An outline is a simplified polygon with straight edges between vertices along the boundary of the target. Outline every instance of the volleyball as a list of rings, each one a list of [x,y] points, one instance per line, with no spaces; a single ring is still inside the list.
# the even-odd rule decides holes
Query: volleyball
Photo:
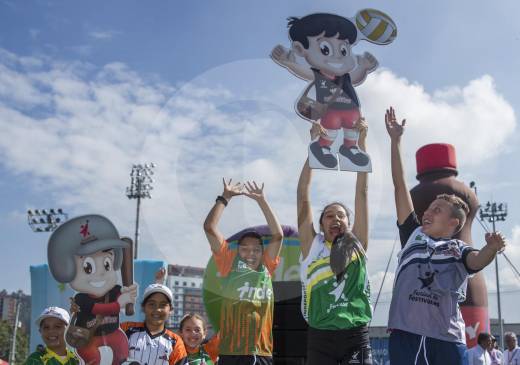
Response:
[[[365,39],[375,44],[384,45],[391,43],[397,37],[397,28],[394,22],[387,14],[375,9],[365,9],[358,11],[355,17],[356,26],[360,32],[364,35]]]

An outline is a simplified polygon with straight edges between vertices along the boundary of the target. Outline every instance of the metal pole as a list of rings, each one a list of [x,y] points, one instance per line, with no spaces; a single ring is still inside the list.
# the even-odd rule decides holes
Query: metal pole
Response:
[[[500,342],[499,344],[501,348],[504,348],[504,343],[503,334],[504,334],[502,317],[501,308],[501,300],[500,289],[499,276],[498,257],[498,253],[495,258],[496,283],[497,289],[497,298],[498,312],[498,316],[500,332]],[[495,205],[493,205],[492,210],[492,223],[493,233],[497,232],[496,231],[495,224]]]
[[[138,246],[139,226],[139,220],[140,208],[140,204],[141,196],[137,197],[137,202],[136,221],[135,235],[134,248],[134,259],[137,259],[138,253]]]
[[[9,360],[9,364],[14,364],[15,362],[16,343],[16,339],[18,324],[21,301],[19,297],[15,300],[17,301],[16,308],[15,319],[13,328],[13,332],[12,336],[10,353]]]

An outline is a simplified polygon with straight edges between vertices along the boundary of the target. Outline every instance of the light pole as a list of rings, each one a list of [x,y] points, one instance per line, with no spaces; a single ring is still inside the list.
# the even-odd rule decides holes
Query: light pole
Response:
[[[485,219],[492,224],[492,228],[493,232],[496,232],[495,222],[500,221],[505,221],[507,214],[507,203],[502,203],[490,202],[488,201],[485,206],[480,208],[479,213],[481,221]],[[498,254],[495,258],[496,284],[497,288],[497,295],[498,313],[500,329],[500,345],[503,349],[503,333],[504,335],[501,308],[500,286],[499,281],[498,257]]]
[[[154,182],[150,175],[153,175],[153,169],[157,166],[153,163],[142,165],[140,164],[132,166],[132,170],[130,174],[131,178],[130,186],[126,188],[126,196],[130,199],[137,199],[137,201],[135,231],[134,248],[134,259],[137,259],[138,246],[139,226],[140,205],[141,199],[151,198],[150,191],[154,188],[150,185]]]
[[[51,232],[55,230],[59,225],[59,224],[64,222],[68,219],[68,215],[60,208],[56,209],[52,208],[48,210],[44,209],[27,210],[27,220],[29,225],[34,232]]]
[[[20,309],[21,305],[21,299],[19,294],[16,299],[16,309],[14,323],[13,328],[13,332],[11,342],[11,346],[9,360],[9,364],[13,364],[15,363],[16,341],[17,330],[18,326]]]

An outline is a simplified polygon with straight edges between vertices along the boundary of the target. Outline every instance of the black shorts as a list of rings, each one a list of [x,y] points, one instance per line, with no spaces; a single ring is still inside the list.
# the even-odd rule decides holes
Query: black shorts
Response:
[[[360,365],[373,365],[367,325],[346,330],[322,330],[309,327],[308,331],[307,354],[307,365],[351,365],[355,364]]]
[[[268,356],[250,355],[220,355],[218,359],[218,365],[273,365],[273,361],[272,357]]]

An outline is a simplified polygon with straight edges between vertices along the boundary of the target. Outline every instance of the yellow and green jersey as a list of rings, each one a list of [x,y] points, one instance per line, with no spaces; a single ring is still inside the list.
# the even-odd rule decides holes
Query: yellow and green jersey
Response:
[[[32,353],[27,359],[23,365],[79,365],[79,361],[73,352],[67,349],[67,355],[62,357],[46,347],[44,351],[37,351]]]
[[[370,300],[370,288],[366,265],[366,258],[363,248],[359,245],[353,250],[352,257],[348,261],[343,278],[338,281],[330,266],[330,244],[325,241],[323,235],[317,234],[313,240],[309,254],[301,263],[300,270],[300,276],[302,283],[302,314],[311,327],[319,329],[334,330],[349,329],[367,324],[371,320],[372,314]]]

